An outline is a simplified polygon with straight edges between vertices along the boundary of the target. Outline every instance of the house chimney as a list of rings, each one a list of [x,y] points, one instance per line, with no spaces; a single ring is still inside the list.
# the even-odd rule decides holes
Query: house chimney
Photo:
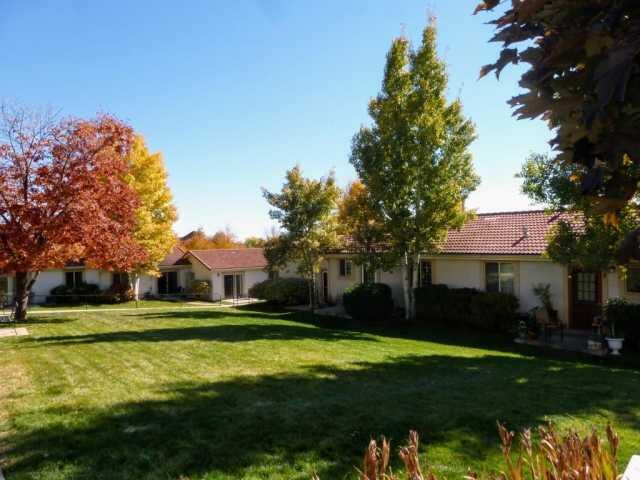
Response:
[[[528,238],[528,227],[525,225],[523,225],[522,228],[522,234],[523,238]]]

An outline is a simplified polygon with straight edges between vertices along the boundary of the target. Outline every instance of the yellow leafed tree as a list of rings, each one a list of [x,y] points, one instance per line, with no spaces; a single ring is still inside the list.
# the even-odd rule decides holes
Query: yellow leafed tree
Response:
[[[148,256],[147,261],[132,272],[135,277],[143,273],[158,275],[158,265],[171,250],[176,243],[176,237],[173,231],[173,223],[178,219],[171,192],[167,184],[167,174],[161,153],[150,153],[146,145],[143,137],[139,135],[135,140],[130,156],[130,165],[127,181],[137,193],[140,203],[137,212],[137,223],[134,235],[137,242],[145,248]]]

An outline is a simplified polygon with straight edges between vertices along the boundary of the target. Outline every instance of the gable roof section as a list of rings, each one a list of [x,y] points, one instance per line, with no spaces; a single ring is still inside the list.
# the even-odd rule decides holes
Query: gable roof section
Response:
[[[445,255],[542,255],[547,247],[547,237],[552,227],[562,220],[568,221],[576,227],[581,227],[581,221],[579,215],[564,212],[554,213],[548,213],[542,210],[503,212],[478,214],[458,230],[450,230],[446,239],[441,246],[440,254]],[[331,250],[330,253],[356,253],[363,250],[349,235],[342,237],[340,246],[336,249]],[[373,246],[373,251],[382,252],[388,248],[388,244],[382,243]]]
[[[448,232],[447,238],[442,246],[442,254],[460,254],[464,255],[475,254],[506,255],[542,255],[547,247],[547,237],[552,227],[562,220],[569,221],[575,225],[580,223],[576,215],[568,213],[548,213],[542,210],[507,212],[477,214],[475,218],[468,222],[460,230],[452,230]]]
[[[247,269],[250,268],[264,269],[267,265],[267,261],[264,255],[262,248],[245,248],[243,249],[220,249],[198,250],[189,250],[188,252],[201,262],[205,266],[211,270]]]
[[[186,250],[179,246],[175,246],[167,256],[160,262],[159,267],[166,267],[175,265],[179,265],[183,264],[182,260],[185,254]]]

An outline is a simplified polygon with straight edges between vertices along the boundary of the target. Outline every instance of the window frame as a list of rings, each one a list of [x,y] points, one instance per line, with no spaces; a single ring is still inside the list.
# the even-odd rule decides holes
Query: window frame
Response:
[[[516,289],[516,263],[511,261],[493,261],[489,262],[485,262],[485,292],[504,293],[515,295]],[[497,290],[491,289],[489,287],[489,281],[488,277],[489,271],[489,265],[498,265],[497,274]],[[504,275],[511,275],[511,286],[512,290],[507,292],[503,291],[503,274],[502,267],[504,265],[510,265],[511,269],[511,273],[506,271]]]
[[[433,283],[433,263],[429,260],[420,260],[419,264],[418,277],[418,286],[420,287],[427,286],[431,286]],[[423,268],[424,264],[429,266],[424,269],[426,272],[426,281],[425,281],[423,272]]]
[[[84,274],[84,270],[65,270],[65,281],[64,283],[67,288],[71,288],[73,289],[85,283]],[[71,282],[69,282],[69,278],[71,278]]]
[[[345,278],[349,278],[352,276],[353,270],[353,262],[350,260],[345,258],[341,258],[340,260],[339,258],[339,276]]]
[[[630,288],[630,284],[629,282],[630,278],[630,274],[632,270],[638,272],[636,273],[640,276],[640,265],[636,266],[632,266],[628,267],[627,273],[625,281],[625,288],[626,292],[634,294],[640,294],[640,277],[638,279],[637,285],[638,285],[637,289],[634,289]]]

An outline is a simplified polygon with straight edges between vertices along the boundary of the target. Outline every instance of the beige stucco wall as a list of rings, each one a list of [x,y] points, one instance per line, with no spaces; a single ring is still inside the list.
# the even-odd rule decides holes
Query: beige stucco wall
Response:
[[[472,288],[484,290],[484,262],[470,258],[468,259],[456,260],[436,258],[431,260],[432,264],[432,283],[437,284],[445,284],[452,288]]]
[[[520,307],[521,311],[527,311],[541,304],[533,292],[534,286],[538,284],[549,284],[551,287],[552,303],[554,307],[558,312],[561,321],[568,323],[569,296],[568,287],[568,273],[565,266],[550,262],[539,261],[519,262],[518,274],[519,288],[517,294],[520,301]]]

